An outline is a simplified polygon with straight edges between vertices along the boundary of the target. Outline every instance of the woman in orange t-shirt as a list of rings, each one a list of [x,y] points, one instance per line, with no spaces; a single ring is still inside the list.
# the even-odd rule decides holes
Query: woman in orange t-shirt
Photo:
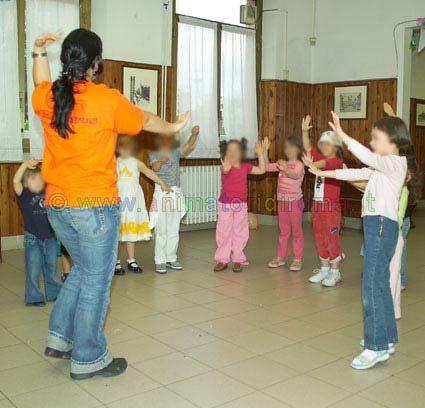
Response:
[[[102,70],[102,41],[96,34],[84,29],[76,29],[64,39],[61,52],[62,72],[57,81],[51,82],[46,46],[60,39],[62,33],[46,34],[36,39],[34,47],[33,79],[36,86],[32,97],[34,110],[42,122],[45,142],[42,171],[47,184],[46,201],[49,220],[60,240],[65,246],[74,262],[74,266],[57,299],[51,314],[45,355],[71,360],[71,378],[82,380],[96,375],[109,376],[118,375],[125,371],[128,362],[123,358],[113,358],[107,348],[103,328],[106,311],[109,302],[110,286],[115,267],[120,219],[120,212],[118,195],[115,150],[118,132],[137,136],[142,129],[156,133],[176,134],[187,122],[189,111],[173,125],[131,104],[119,91],[92,82]]]

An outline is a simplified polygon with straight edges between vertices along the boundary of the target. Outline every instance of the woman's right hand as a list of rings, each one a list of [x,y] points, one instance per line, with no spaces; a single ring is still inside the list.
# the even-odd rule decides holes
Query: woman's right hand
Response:
[[[191,114],[191,111],[189,110],[187,111],[186,111],[184,115],[180,116],[176,122],[174,124],[174,132],[177,133],[186,126]]]
[[[63,35],[63,29],[61,29],[54,33],[45,33],[36,38],[35,42],[34,43],[34,51],[36,52],[41,51],[45,51],[45,48],[50,45],[58,41],[60,41]]]

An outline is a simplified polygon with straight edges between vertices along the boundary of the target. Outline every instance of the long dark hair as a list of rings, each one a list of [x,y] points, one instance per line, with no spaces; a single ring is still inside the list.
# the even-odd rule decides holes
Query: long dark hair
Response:
[[[231,139],[227,141],[220,141],[219,145],[221,157],[224,158],[226,154],[228,146],[231,144],[237,144],[241,150],[243,159],[245,158],[247,150],[247,143],[248,143],[246,138],[243,138],[239,140],[237,139]]]
[[[61,55],[62,71],[59,77],[54,83],[52,87],[52,91],[54,100],[54,116],[51,124],[57,131],[62,138],[67,138],[69,133],[75,133],[69,123],[70,115],[75,105],[74,92],[74,85],[75,81],[82,81],[86,80],[86,73],[89,68],[93,68],[98,64],[97,74],[101,73],[103,69],[102,54],[102,42],[99,36],[93,32],[85,29],[76,29],[69,34],[65,39],[62,45]]]
[[[397,117],[386,117],[375,122],[372,127],[380,130],[387,134],[391,142],[395,144],[399,151],[399,155],[406,157],[407,163],[407,169],[408,173],[406,185],[409,190],[409,205],[415,204],[418,198],[421,183],[420,180],[420,174],[418,165],[415,156],[414,148],[411,139],[408,129],[403,120]]]

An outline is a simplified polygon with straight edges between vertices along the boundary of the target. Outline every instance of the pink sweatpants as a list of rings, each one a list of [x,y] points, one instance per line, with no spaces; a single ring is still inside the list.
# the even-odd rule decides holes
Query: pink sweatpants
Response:
[[[397,245],[393,256],[390,263],[390,284],[394,307],[395,315],[396,320],[401,318],[401,306],[400,302],[401,288],[401,267],[404,242],[402,235],[399,235]]]
[[[218,202],[218,217],[216,229],[216,237],[217,249],[215,253],[215,260],[226,264],[231,261],[242,264],[246,262],[246,258],[244,252],[243,252],[249,238],[249,229],[247,205],[246,203],[224,203]]]
[[[295,201],[278,201],[278,217],[280,234],[279,235],[279,241],[277,255],[280,258],[285,258],[289,256],[290,252],[290,248],[289,243],[292,231],[292,240],[294,259],[302,260],[304,245],[304,238],[302,226],[303,212],[304,205],[302,199]]]

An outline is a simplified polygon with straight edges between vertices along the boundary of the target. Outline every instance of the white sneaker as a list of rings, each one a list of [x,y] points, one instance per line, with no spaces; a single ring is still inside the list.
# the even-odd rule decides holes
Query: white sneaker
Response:
[[[314,270],[314,275],[313,275],[309,278],[309,282],[312,283],[318,283],[322,282],[325,278],[327,278],[330,273],[330,269],[329,271],[324,271],[321,269],[317,270]]]
[[[388,346],[388,354],[391,355],[395,354],[395,344],[393,343],[389,343]],[[365,348],[364,347],[365,343],[364,344],[364,340],[363,338],[360,342],[361,347]]]
[[[351,366],[352,368],[361,370],[368,369],[374,367],[377,363],[387,361],[390,357],[388,351],[375,351],[366,349],[352,361]]]
[[[332,270],[332,268],[326,278],[322,280],[322,285],[326,287],[333,287],[335,286],[342,281],[341,274],[339,270]]]

